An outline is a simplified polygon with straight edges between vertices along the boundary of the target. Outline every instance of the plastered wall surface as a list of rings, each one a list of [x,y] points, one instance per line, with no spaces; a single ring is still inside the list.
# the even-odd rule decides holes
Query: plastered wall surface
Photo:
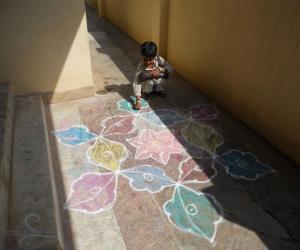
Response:
[[[106,18],[118,26],[127,33],[131,36],[137,41],[142,43],[142,42],[147,40],[151,40],[152,36],[152,12],[154,9],[154,2],[158,0],[152,1],[148,1],[132,0],[128,1],[118,0],[108,0],[110,1],[105,1],[104,5]]]
[[[291,157],[300,163],[300,19],[300,2],[296,0],[281,1],[277,0],[251,1],[242,1],[234,0],[226,1],[172,0],[170,4],[167,51],[167,58],[174,65],[176,69],[216,100],[230,110],[241,119]]]
[[[16,83],[16,90],[17,94],[23,94],[39,92],[54,92],[90,86],[93,86],[91,71],[90,57],[89,52],[87,30],[84,5],[84,1],[58,0],[46,1],[19,1],[13,0],[11,1],[5,1],[0,3],[0,35],[1,39],[0,54],[0,81],[7,81]]]

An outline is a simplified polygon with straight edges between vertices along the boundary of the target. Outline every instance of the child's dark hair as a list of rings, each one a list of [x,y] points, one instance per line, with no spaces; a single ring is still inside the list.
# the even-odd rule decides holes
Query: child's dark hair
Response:
[[[150,41],[146,41],[148,42],[144,42],[141,46],[141,52],[142,56],[149,58],[154,57],[157,55],[157,46],[154,42]]]

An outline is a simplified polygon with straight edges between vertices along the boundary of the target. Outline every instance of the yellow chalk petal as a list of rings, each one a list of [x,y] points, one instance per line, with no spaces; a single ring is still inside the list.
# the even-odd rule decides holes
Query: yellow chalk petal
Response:
[[[90,159],[91,159],[96,163],[110,170],[118,170],[120,167],[120,163],[125,159],[127,155],[125,146],[117,142],[113,142],[105,139],[103,138],[99,138],[93,147],[90,149],[89,154]]]

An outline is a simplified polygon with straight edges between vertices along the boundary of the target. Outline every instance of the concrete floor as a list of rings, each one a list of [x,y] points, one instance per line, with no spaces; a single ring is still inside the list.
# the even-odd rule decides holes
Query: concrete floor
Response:
[[[41,165],[47,166],[40,174],[45,181],[40,184],[49,187],[51,178],[53,195],[41,202],[30,200],[29,189],[38,190],[31,177],[27,181],[26,195],[29,203],[19,207],[23,200],[20,196],[24,182],[24,171],[14,175],[15,194],[12,200],[13,208],[10,226],[11,249],[20,249],[19,235],[12,233],[22,231],[21,225],[30,226],[38,236],[45,235],[43,229],[53,233],[53,224],[47,222],[55,220],[58,234],[50,234],[54,243],[58,239],[63,242],[65,249],[97,250],[102,249],[238,249],[300,249],[300,195],[300,168],[284,156],[243,124],[226,112],[177,73],[173,74],[167,85],[168,98],[153,96],[148,99],[140,112],[134,112],[130,106],[131,84],[138,59],[139,45],[107,21],[97,19],[95,11],[87,8],[90,45],[96,97],[47,105],[44,112],[49,140],[50,160]],[[26,100],[18,99],[16,121],[20,120],[15,130],[23,123],[30,127],[30,118],[25,121],[24,115],[29,112],[40,113],[29,106],[34,104],[34,96]],[[49,237],[44,237],[45,244],[40,240],[22,248],[27,249],[56,249],[49,247]],[[41,228],[34,227],[38,221],[23,224],[29,214],[40,214]],[[13,152],[19,154],[22,141],[17,133],[15,144],[19,145]],[[14,173],[22,169],[22,160],[14,163]],[[31,176],[39,167],[38,162],[31,162]],[[35,144],[36,151],[45,156],[45,149]],[[30,165],[28,153],[23,152],[25,162]],[[34,139],[36,135],[27,135]],[[48,142],[38,141],[42,145]],[[40,130],[39,122],[35,125]]]

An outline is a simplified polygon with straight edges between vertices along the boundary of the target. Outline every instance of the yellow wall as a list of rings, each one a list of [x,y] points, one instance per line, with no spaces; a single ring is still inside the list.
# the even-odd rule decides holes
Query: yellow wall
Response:
[[[0,82],[8,81],[16,83],[16,88],[17,94],[59,91],[84,87],[93,86],[91,71],[89,48],[85,12],[84,5],[84,1],[61,0],[41,1],[30,0],[22,1],[10,0],[12,1],[1,1],[0,6]]]
[[[208,1],[200,0],[170,0],[167,57],[176,69],[216,100],[221,103],[283,151],[300,163],[300,14],[300,1],[296,0],[263,0],[248,1],[232,0],[225,1],[213,0]]]
[[[105,0],[104,6],[105,10],[105,17],[126,32],[138,42],[142,42],[147,40],[151,40],[152,36],[152,12],[153,2],[158,0],[151,1],[137,0]]]

